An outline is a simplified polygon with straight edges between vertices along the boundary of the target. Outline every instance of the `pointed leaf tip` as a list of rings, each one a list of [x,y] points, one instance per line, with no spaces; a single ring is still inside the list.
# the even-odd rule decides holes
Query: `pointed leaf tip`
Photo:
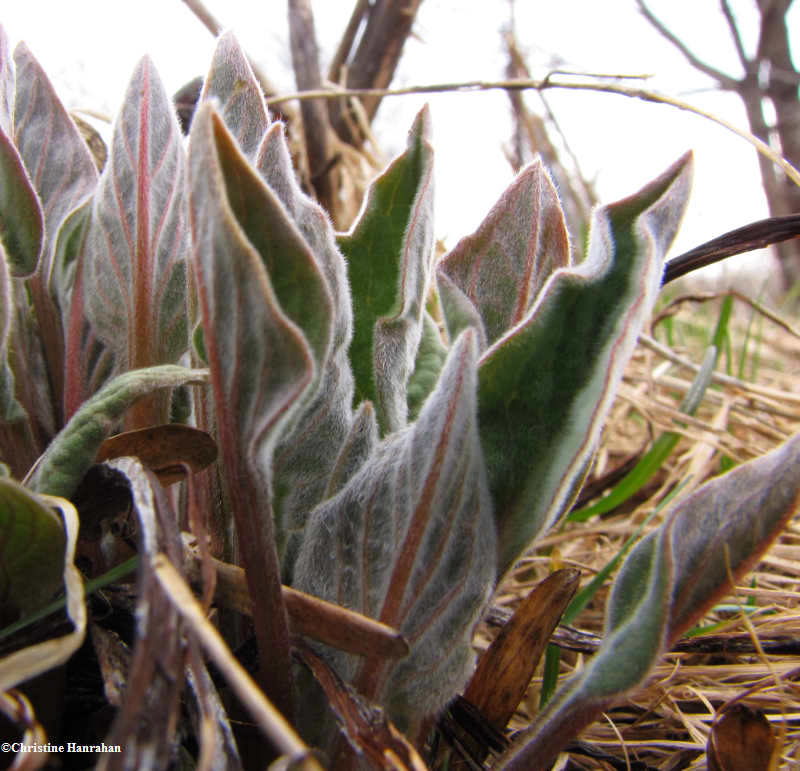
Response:
[[[487,460],[500,540],[501,572],[505,571],[542,530],[553,525],[574,500],[587,470],[599,432],[642,326],[649,315],[658,293],[665,251],[674,237],[686,203],[691,175],[691,155],[686,155],[634,196],[595,211],[586,258],[578,265],[557,269],[544,285],[526,317],[485,351],[480,362],[479,410],[482,441]]]

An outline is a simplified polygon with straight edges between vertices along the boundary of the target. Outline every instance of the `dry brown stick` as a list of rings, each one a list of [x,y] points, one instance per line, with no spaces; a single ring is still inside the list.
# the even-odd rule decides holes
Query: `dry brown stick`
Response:
[[[751,251],[791,239],[800,237],[800,215],[794,214],[763,219],[725,233],[667,262],[665,269],[663,283],[665,284],[696,269],[715,263],[727,257]]]
[[[409,653],[408,643],[397,630],[358,613],[283,585],[283,597],[293,633],[307,636],[349,653],[387,658],[401,658]],[[211,562],[216,571],[216,580],[215,602],[247,615],[252,615],[253,604],[248,591],[244,569],[212,558]],[[187,545],[184,551],[185,567],[186,572],[192,582],[197,582],[200,577],[200,561],[196,546]],[[192,539],[184,535],[184,542]]]

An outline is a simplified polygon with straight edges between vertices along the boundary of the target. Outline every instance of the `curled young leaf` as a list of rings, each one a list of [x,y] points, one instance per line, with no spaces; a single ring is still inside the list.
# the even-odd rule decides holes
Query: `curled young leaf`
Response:
[[[398,629],[410,643],[410,656],[395,662],[369,658],[359,665],[352,657],[331,654],[336,670],[368,698],[382,702],[399,725],[407,726],[442,706],[468,676],[472,660],[471,631],[485,602],[494,577],[494,533],[475,416],[475,333],[467,330],[452,349],[438,383],[414,425],[383,440],[337,495],[321,504],[312,512],[295,569],[296,587],[375,618]]]
[[[173,365],[163,365],[155,367],[130,371],[116,377],[108,383],[90,399],[86,401],[54,439],[35,467],[28,485],[35,491],[67,497],[74,491],[81,479],[93,462],[102,443],[109,435],[129,407],[138,400],[156,390],[190,384],[201,384],[207,381],[208,373],[204,370],[193,370]]]

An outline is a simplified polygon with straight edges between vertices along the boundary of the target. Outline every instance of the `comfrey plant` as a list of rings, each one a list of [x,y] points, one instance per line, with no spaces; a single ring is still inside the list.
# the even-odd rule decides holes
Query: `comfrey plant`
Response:
[[[475,664],[471,636],[498,582],[532,543],[570,508],[586,473],[616,386],[659,291],[664,255],[676,233],[690,189],[691,157],[686,155],[637,194],[594,212],[586,258],[573,265],[562,212],[551,179],[538,161],[522,171],[480,226],[437,263],[433,251],[433,158],[427,109],[416,116],[405,151],[373,182],[354,227],[342,236],[296,182],[282,124],[271,122],[257,82],[233,36],[220,38],[186,144],[157,73],[147,58],[136,68],[113,130],[108,163],[99,175],[85,146],[38,64],[23,44],[12,56],[0,30],[0,447],[7,474],[0,479],[3,622],[23,621],[63,590],[73,632],[39,642],[19,631],[17,650],[0,661],[0,686],[4,690],[66,661],[82,642],[87,621],[82,579],[117,569],[132,547],[108,522],[127,510],[138,534],[137,622],[132,654],[97,623],[91,636],[99,661],[126,683],[124,691],[105,690],[118,713],[105,741],[123,747],[102,766],[164,767],[176,756],[178,722],[193,722],[203,762],[234,769],[242,763],[224,710],[195,643],[200,640],[244,703],[265,721],[274,748],[310,768],[320,767],[299,736],[316,743],[330,767],[423,767],[425,725],[464,688]],[[604,644],[592,661],[552,699],[534,723],[495,763],[498,768],[547,768],[561,748],[619,694],[641,682],[662,651],[746,571],[797,508],[800,467],[797,440],[710,483],[675,507],[625,561],[610,597]],[[207,611],[216,574],[218,603],[248,610],[258,650],[257,684],[248,686],[183,580],[200,585]],[[217,626],[233,643],[243,626],[222,616]],[[294,724],[269,722],[263,694]],[[292,650],[319,680],[292,666]],[[238,575],[240,603],[231,601],[230,584]],[[415,750],[377,708],[418,743]],[[373,631],[394,642],[387,648],[371,640]],[[74,564],[76,549],[85,557],[83,577]],[[345,740],[324,715],[332,708]],[[182,477],[180,492],[163,488]]]

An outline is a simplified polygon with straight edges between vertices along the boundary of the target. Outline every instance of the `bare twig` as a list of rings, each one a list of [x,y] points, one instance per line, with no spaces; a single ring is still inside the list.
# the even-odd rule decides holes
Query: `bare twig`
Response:
[[[726,0],[720,0],[721,10],[727,22],[734,45],[741,64],[746,73],[752,65],[746,54],[739,30],[729,4]]]
[[[301,101],[301,114],[310,179],[318,200],[327,211],[335,214],[338,190],[332,173],[336,158],[334,150],[335,136],[331,125],[326,102],[322,100]],[[291,55],[297,87],[304,90],[319,88],[322,84],[313,14],[310,0],[288,0]]]
[[[433,84],[394,89],[325,89],[285,94],[267,99],[268,105],[274,105],[296,99],[338,99],[344,96],[355,96],[374,95],[382,97],[429,93],[460,93],[493,90],[525,89],[541,91],[552,89],[590,91],[614,94],[658,104],[665,104],[707,119],[739,136],[756,148],[758,152],[777,165],[796,185],[800,186],[800,171],[756,136],[715,115],[675,98],[652,91],[630,87],[616,83],[606,83],[553,80],[549,75],[540,80],[515,79],[495,81],[468,81]]]
[[[349,56],[359,28],[370,7],[370,0],[357,0],[354,8],[329,68],[328,79],[332,82],[341,83],[342,69],[346,63]]]
[[[687,60],[693,67],[717,81],[722,88],[728,90],[736,90],[740,83],[734,78],[702,61],[670,30],[653,14],[643,0],[636,0],[637,5],[643,15],[659,34],[670,42]]]
[[[157,554],[151,562],[156,578],[177,612],[181,615],[208,654],[222,673],[236,694],[277,749],[282,753],[307,764],[305,768],[320,768],[312,758],[310,751],[283,716],[265,697],[241,665],[233,656],[217,630],[207,619],[201,607],[180,575],[164,555]]]
[[[222,25],[204,4],[201,0],[182,0],[186,5],[198,19],[209,31],[214,37],[218,37],[223,29]]]

